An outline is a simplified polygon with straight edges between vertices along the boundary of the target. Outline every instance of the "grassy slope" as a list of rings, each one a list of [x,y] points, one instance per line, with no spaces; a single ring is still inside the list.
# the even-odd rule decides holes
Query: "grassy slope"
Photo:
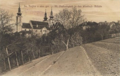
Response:
[[[120,55],[120,47],[119,43],[118,45],[119,41],[120,38],[111,38],[113,39],[109,39],[105,40],[92,43],[84,45],[83,46],[85,49],[92,62],[94,65],[100,72],[103,76],[116,76],[116,75],[118,76],[120,70],[119,67],[120,59],[119,61]]]
[[[115,37],[117,38],[111,38],[106,40],[102,40],[101,42],[105,42],[110,43],[120,44],[120,37]]]

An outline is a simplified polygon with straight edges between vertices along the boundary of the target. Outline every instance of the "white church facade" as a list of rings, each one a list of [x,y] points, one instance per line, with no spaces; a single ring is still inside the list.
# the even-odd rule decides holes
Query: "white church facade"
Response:
[[[22,32],[23,31],[27,33],[25,34],[29,34],[29,32],[32,32],[32,34],[38,36],[43,36],[41,35],[49,33],[51,29],[49,28],[54,24],[54,20],[53,17],[54,19],[53,13],[51,8],[50,17],[48,21],[46,10],[45,12],[44,19],[43,21],[38,21],[30,20],[29,23],[22,23],[22,15],[21,11],[20,4],[19,5],[18,12],[16,18],[16,32]]]

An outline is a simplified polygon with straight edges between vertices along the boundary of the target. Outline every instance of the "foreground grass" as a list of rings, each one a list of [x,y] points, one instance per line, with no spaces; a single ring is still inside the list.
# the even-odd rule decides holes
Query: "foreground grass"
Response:
[[[93,64],[100,72],[103,76],[118,76],[119,74],[120,68],[119,70],[119,65],[120,51],[120,45],[118,44],[113,43],[115,42],[119,42],[116,40],[114,40],[115,38],[111,39],[109,39],[103,42],[103,41],[96,42],[84,45],[83,46],[85,49]],[[109,42],[111,43],[108,43]]]
[[[117,38],[112,38],[100,41],[102,42],[111,43],[120,44],[120,37],[115,37]]]

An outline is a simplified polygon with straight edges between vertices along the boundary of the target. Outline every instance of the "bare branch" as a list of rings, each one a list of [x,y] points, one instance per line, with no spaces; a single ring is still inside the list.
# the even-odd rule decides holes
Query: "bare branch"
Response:
[[[74,7],[72,10],[64,9],[57,14],[56,13],[55,18],[56,22],[61,22],[59,23],[63,24],[66,29],[72,28],[79,25],[83,22],[84,22],[84,17],[81,13],[83,12],[80,10],[78,10]]]

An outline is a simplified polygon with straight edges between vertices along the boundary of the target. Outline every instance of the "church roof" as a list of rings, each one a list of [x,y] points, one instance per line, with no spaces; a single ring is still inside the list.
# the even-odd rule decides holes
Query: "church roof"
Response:
[[[48,29],[48,25],[49,26],[47,22],[34,21],[30,20],[32,21],[30,21],[33,26],[33,29],[41,29],[45,27]]]
[[[30,24],[28,23],[23,23],[22,28],[31,28]]]

